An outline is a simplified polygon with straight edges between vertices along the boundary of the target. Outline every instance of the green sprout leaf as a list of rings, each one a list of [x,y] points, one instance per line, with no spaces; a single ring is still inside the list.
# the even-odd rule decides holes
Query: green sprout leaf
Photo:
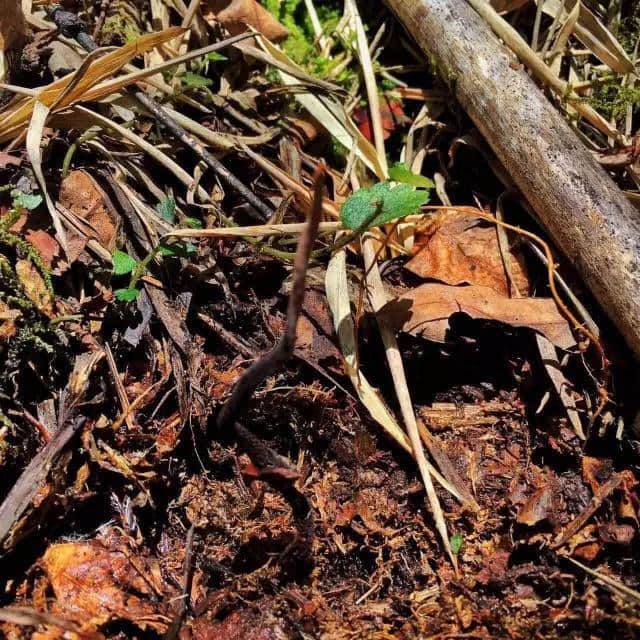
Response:
[[[114,291],[114,295],[117,300],[125,302],[130,302],[136,299],[140,293],[140,290],[136,288],[127,288],[125,289],[119,289]]]
[[[211,52],[207,54],[207,59],[214,62],[225,61],[229,60],[228,59],[227,57],[217,52]]]
[[[460,533],[456,533],[450,538],[450,542],[451,550],[454,555],[458,555],[462,547],[463,541],[463,537]]]
[[[340,219],[344,227],[357,231],[373,213],[376,207],[379,207],[380,214],[375,217],[370,226],[374,227],[417,212],[420,206],[426,203],[429,199],[429,193],[425,191],[417,191],[408,185],[402,184],[394,187],[387,180],[368,188],[364,188],[357,191],[346,200],[342,206],[340,214]]]
[[[13,199],[13,207],[20,207],[29,210],[33,210],[41,204],[43,200],[42,196],[38,194],[26,194],[17,189],[14,189],[11,194]]]
[[[416,174],[409,169],[405,163],[395,163],[389,170],[389,175],[392,180],[416,187],[430,189],[435,186],[431,180],[421,175]]]
[[[124,275],[132,272],[135,268],[137,264],[133,258],[126,253],[119,250],[115,250],[112,255],[113,265],[113,273],[116,275]]]
[[[188,87],[198,88],[203,87],[208,87],[214,84],[212,80],[201,75],[190,72],[186,72],[180,76],[182,83]]]
[[[190,217],[185,217],[182,221],[184,225],[190,228],[198,229],[203,227],[203,225],[201,221],[196,218]]]
[[[193,254],[197,251],[196,247],[192,244],[187,242],[179,241],[171,244],[163,243],[158,246],[158,254],[165,256],[173,256],[186,258]]]
[[[175,220],[176,204],[174,197],[168,197],[162,201],[156,206],[156,210],[160,215],[160,216],[172,224]]]

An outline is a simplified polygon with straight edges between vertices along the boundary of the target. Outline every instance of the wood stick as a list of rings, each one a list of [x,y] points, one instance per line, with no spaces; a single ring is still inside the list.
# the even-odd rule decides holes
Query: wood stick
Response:
[[[550,103],[524,70],[514,63],[513,54],[503,46],[480,15],[464,0],[385,0],[436,67],[534,209],[554,241],[580,273],[603,308],[615,324],[637,357],[640,357],[640,215],[584,146],[556,108]]]

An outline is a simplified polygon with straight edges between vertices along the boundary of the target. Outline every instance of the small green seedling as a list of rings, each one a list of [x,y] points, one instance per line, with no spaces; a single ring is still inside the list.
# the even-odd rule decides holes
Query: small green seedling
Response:
[[[162,243],[153,248],[142,260],[137,261],[125,252],[116,249],[112,254],[113,270],[114,275],[119,276],[131,274],[129,285],[127,288],[114,290],[114,295],[117,300],[125,302],[129,302],[134,300],[138,297],[140,290],[137,286],[138,282],[146,270],[150,262],[158,255],[180,257],[188,258],[196,252],[196,248],[193,244],[183,241],[179,241],[171,244],[166,243]]]
[[[162,218],[171,223],[175,223],[176,211],[176,203],[174,197],[168,197],[162,201],[156,206],[156,210]]]
[[[26,194],[18,189],[13,189],[11,193],[14,208],[21,208],[29,210],[34,210],[42,203],[43,199],[41,195],[37,194]]]
[[[217,52],[211,52],[207,54],[207,59],[210,61],[214,62],[227,61],[228,59],[227,57]]]
[[[389,175],[391,179],[397,182],[407,184],[416,187],[428,189],[431,189],[435,187],[434,183],[427,177],[413,173],[404,163],[395,163],[389,170]]]
[[[136,268],[137,264],[136,260],[135,260],[125,252],[119,250],[115,250],[112,255],[113,265],[113,273],[116,275],[125,275],[132,272]]]
[[[451,550],[454,555],[458,555],[460,553],[463,543],[463,536],[459,533],[455,533],[450,539],[450,544]]]
[[[376,208],[379,212],[370,222],[367,226],[374,227],[418,212],[420,207],[428,201],[430,196],[428,189],[433,188],[433,183],[425,177],[414,174],[404,165],[394,165],[390,171],[393,180],[401,183],[394,186],[390,181],[379,182],[371,187],[358,190],[347,199],[342,206],[340,214],[340,219],[344,227],[354,230],[359,230],[362,226],[373,214]],[[417,190],[413,187],[423,187]]]
[[[189,88],[199,88],[208,87],[213,84],[213,80],[204,76],[191,72],[186,72],[179,76],[182,84]]]

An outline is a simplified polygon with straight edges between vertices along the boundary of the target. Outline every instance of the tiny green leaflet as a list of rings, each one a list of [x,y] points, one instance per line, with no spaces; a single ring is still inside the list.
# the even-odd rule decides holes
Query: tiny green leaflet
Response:
[[[131,273],[135,269],[137,262],[125,252],[118,250],[114,250],[112,255],[113,265],[113,273],[116,275],[123,275]]]

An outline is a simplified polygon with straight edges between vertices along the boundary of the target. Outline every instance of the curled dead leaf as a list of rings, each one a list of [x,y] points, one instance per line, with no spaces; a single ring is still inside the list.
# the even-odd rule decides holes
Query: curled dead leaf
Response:
[[[542,486],[535,491],[526,501],[519,510],[517,517],[517,522],[529,526],[534,526],[544,520],[553,520],[553,489],[549,486]]]
[[[458,312],[466,313],[473,318],[496,321],[518,327],[526,327],[541,333],[557,346],[564,349],[572,348],[576,343],[568,323],[558,310],[553,299],[547,298],[505,298],[491,288],[477,285],[457,287],[433,283],[427,283],[416,288],[390,302],[383,307],[380,312],[393,326],[408,333],[438,342],[444,342],[447,331],[450,327],[449,320],[452,315]]]
[[[53,261],[60,253],[60,246],[56,239],[44,230],[31,230],[26,233],[26,239],[39,253],[45,263],[50,268],[53,262]]]
[[[414,257],[406,264],[406,268],[420,277],[438,280],[451,285],[467,284],[488,286],[505,296],[510,296],[509,286],[498,242],[496,227],[480,226],[479,221],[466,215],[453,212],[440,217],[436,224],[429,226],[424,238],[418,237],[416,241],[421,247]],[[508,255],[510,273],[514,280],[513,284],[521,296],[529,293],[528,279],[522,256],[511,251]]]
[[[129,550],[116,551],[105,548],[98,543],[70,542],[51,546],[44,555],[42,563],[57,599],[52,606],[52,612],[68,619],[83,622],[90,618],[96,625],[114,617],[130,621],[141,629],[150,628],[160,632],[166,630],[168,618],[158,613],[157,607],[152,600],[153,595],[151,587],[155,573],[144,558],[131,559]]]
[[[216,19],[233,35],[246,31],[247,25],[260,32],[270,40],[276,42],[282,40],[288,36],[289,32],[270,12],[254,0],[207,0],[203,5],[203,14],[206,20]]]
[[[59,195],[60,203],[72,213],[86,223],[86,231],[88,236],[93,237],[107,250],[111,250],[116,231],[116,224],[110,212],[105,194],[96,182],[87,172],[80,170],[70,172],[66,178],[61,183]],[[76,260],[83,250],[86,243],[85,239],[75,234],[70,234],[68,258],[70,263]]]

